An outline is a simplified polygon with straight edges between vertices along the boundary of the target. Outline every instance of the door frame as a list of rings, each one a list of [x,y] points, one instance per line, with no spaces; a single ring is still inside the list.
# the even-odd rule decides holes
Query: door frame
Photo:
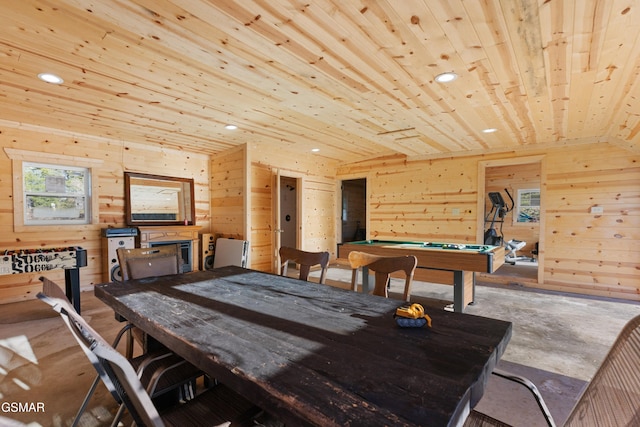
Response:
[[[273,212],[272,225],[273,223],[273,258],[272,262],[273,266],[273,272],[279,274],[280,261],[279,250],[281,243],[281,239],[282,227],[280,219],[281,215],[281,178],[288,178],[295,179],[296,183],[295,193],[296,191],[296,248],[302,249],[304,244],[304,222],[301,217],[304,212],[304,202],[302,196],[305,183],[305,179],[304,175],[290,171],[283,171],[280,169],[273,169],[273,190],[272,194]]]
[[[505,166],[514,166],[528,164],[540,164],[540,206],[539,238],[538,247],[538,260],[537,283],[542,285],[544,281],[544,250],[546,215],[546,184],[547,180],[546,175],[546,160],[545,155],[530,156],[482,161],[478,161],[477,196],[477,223],[476,242],[484,242],[485,215],[486,185],[486,168]]]

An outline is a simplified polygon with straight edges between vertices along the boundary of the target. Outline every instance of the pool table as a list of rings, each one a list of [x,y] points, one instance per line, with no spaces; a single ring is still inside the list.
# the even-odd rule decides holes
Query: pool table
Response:
[[[473,303],[475,296],[475,272],[493,273],[504,263],[505,253],[504,247],[478,244],[473,244],[372,240],[364,240],[345,243],[338,245],[338,257],[346,259],[351,251],[358,251],[383,256],[415,255],[418,261],[414,279],[428,282],[454,285],[454,293],[453,310],[462,313],[467,305]],[[368,291],[368,283],[363,282],[363,291]],[[367,275],[363,275],[366,281]]]

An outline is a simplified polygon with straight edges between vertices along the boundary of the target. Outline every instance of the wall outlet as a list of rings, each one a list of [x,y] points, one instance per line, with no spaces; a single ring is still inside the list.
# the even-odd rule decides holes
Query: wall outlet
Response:
[[[604,208],[600,206],[592,206],[590,210],[590,213],[593,214],[603,214],[604,212]]]
[[[454,216],[459,216],[460,214],[460,209],[458,208],[452,208],[451,210],[451,214]]]

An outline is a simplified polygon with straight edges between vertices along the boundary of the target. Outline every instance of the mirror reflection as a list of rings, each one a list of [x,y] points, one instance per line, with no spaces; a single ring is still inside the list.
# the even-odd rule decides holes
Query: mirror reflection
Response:
[[[183,224],[195,225],[195,209],[193,201],[193,179],[168,177],[164,176],[125,172],[126,218],[128,225],[142,225],[146,224],[165,225],[174,225]]]

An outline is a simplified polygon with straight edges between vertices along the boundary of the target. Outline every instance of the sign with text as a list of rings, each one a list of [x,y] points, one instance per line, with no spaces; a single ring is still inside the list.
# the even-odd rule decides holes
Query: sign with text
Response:
[[[26,250],[6,251],[0,257],[0,275],[40,272],[56,269],[71,269],[83,266],[79,261],[77,255],[79,251],[85,251],[81,248],[75,247],[67,247],[65,248],[58,248],[31,250]]]

